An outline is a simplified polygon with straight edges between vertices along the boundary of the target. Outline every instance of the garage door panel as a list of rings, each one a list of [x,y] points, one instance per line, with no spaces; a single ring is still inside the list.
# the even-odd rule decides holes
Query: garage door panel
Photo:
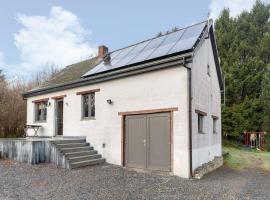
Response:
[[[125,165],[128,167],[142,168],[156,170],[167,171],[171,171],[171,156],[170,133],[171,129],[170,124],[170,113],[155,113],[157,114],[134,115],[126,116],[125,125]]]
[[[147,168],[155,170],[170,171],[170,117],[168,113],[163,113],[165,114],[157,114],[149,115],[148,118],[148,122],[149,126],[148,131],[148,141],[147,162]]]
[[[145,116],[135,116],[130,117],[126,117],[126,143],[129,145],[126,145],[126,166],[131,167],[142,168],[146,168],[146,145],[147,125],[147,117]]]

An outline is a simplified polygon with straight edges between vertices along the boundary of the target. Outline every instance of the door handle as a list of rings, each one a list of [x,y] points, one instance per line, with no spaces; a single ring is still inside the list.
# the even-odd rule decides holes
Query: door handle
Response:
[[[146,145],[146,140],[145,138],[142,142],[145,147]]]

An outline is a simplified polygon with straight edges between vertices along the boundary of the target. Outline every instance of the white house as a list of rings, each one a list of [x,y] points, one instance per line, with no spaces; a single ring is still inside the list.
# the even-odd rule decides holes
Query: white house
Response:
[[[42,125],[38,136],[85,136],[87,141],[105,158],[108,163],[134,168],[167,171],[175,175],[188,178],[194,174],[194,170],[206,163],[222,156],[221,135],[221,97],[220,92],[223,88],[223,83],[213,28],[211,21],[206,21],[168,33],[109,53],[107,46],[100,46],[98,56],[66,67],[53,78],[38,88],[29,91],[23,95],[27,102],[27,124]],[[29,129],[28,135],[34,134]]]

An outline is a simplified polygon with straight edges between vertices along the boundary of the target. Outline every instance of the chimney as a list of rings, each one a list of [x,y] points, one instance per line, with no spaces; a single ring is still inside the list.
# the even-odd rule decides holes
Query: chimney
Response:
[[[108,52],[108,47],[107,47],[103,45],[102,45],[98,47],[98,58],[103,59],[104,57]]]

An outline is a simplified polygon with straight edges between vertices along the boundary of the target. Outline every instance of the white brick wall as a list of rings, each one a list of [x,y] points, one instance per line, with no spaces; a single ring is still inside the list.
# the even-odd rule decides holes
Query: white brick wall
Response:
[[[30,98],[27,101],[28,106],[27,111],[27,124],[34,124],[34,107],[33,100],[62,95],[68,95],[64,100],[64,136],[86,136],[88,141],[96,148],[109,163],[121,165],[121,118],[117,112],[151,109],[178,107],[179,111],[174,112],[173,140],[173,174],[188,178],[189,173],[188,134],[188,93],[187,68],[180,67],[171,68],[129,77],[105,82],[84,87],[57,92]],[[76,95],[76,92],[99,88],[101,91],[96,93],[96,120],[81,121],[81,96]],[[55,132],[54,114],[55,104],[54,100],[50,99],[51,105],[48,109],[47,122],[41,124],[43,127],[39,135],[48,136],[54,136]],[[109,105],[105,100],[112,99],[114,105]],[[102,143],[106,143],[106,147],[102,148]]]
[[[198,48],[196,52],[193,60],[192,71],[192,97],[193,95],[192,106],[193,110],[192,111],[192,128],[193,132],[192,136],[193,142],[193,169],[194,169],[206,162],[213,160],[214,156],[221,156],[222,152],[221,141],[221,102],[220,91],[216,69],[210,39],[206,39]],[[200,110],[208,114],[204,118],[204,134],[198,134],[198,118],[195,109]],[[212,115],[218,116],[217,127],[217,134],[213,134],[213,122]],[[207,67],[208,63],[210,66],[210,76],[208,76],[207,71]]]

